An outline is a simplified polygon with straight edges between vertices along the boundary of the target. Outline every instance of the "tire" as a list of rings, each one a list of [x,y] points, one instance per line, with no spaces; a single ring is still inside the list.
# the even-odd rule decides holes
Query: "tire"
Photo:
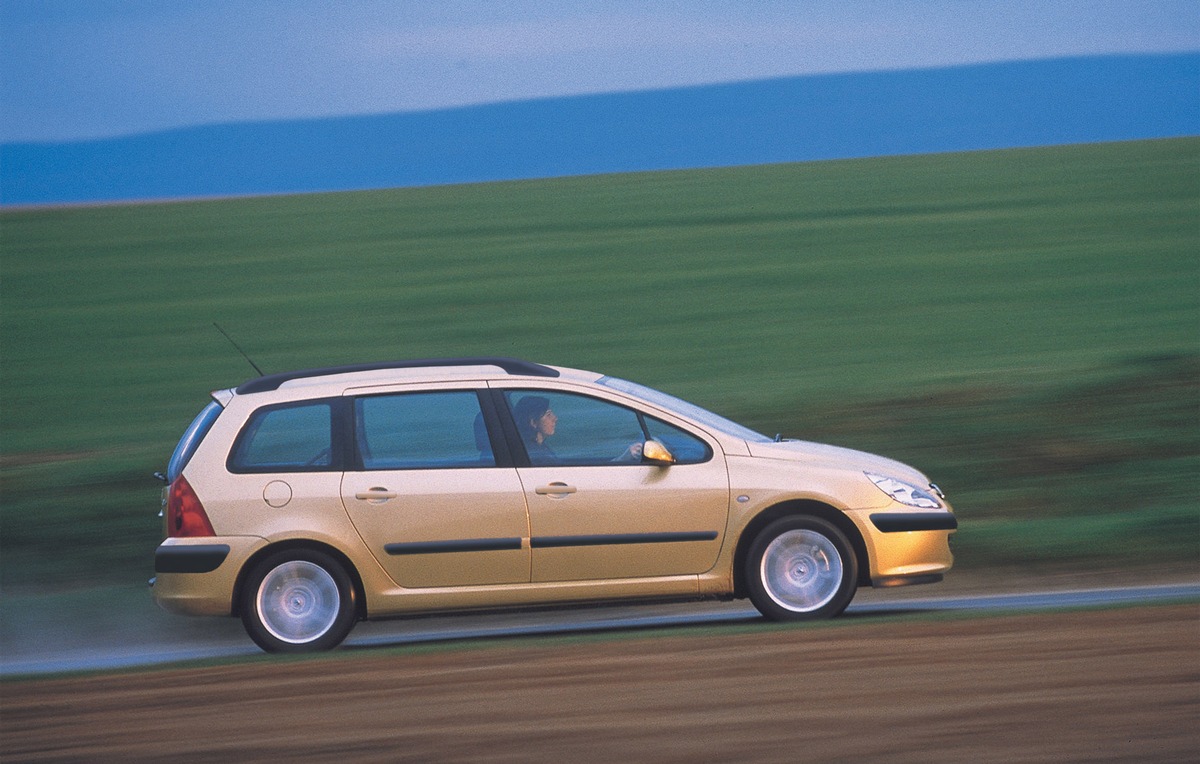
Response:
[[[756,536],[747,555],[744,573],[750,600],[765,617],[778,621],[794,621],[830,618],[839,614],[846,608],[856,592],[858,575],[858,563],[850,543],[842,532],[826,521],[810,516],[789,516],[773,521]]]
[[[246,579],[243,591],[241,613],[243,624],[251,639],[265,651],[275,653],[297,653],[329,650],[341,643],[357,621],[357,606],[354,587],[345,569],[328,554],[314,550],[288,550],[271,555],[256,564]]]

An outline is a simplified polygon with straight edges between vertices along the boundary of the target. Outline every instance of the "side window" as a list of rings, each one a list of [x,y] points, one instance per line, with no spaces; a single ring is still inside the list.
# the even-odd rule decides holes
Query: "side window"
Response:
[[[333,464],[331,441],[332,409],[328,401],[267,407],[254,412],[238,438],[230,459],[230,470],[236,472],[291,471],[309,471],[330,469]]]
[[[651,437],[660,442],[670,451],[675,458],[677,464],[695,464],[707,461],[711,456],[711,450],[706,442],[691,434],[677,427],[650,417],[645,417],[644,421]]]
[[[434,469],[495,466],[496,462],[484,422],[478,398],[474,391],[447,391],[374,396],[356,399],[354,404],[357,442],[364,469]]]
[[[212,401],[198,414],[182,436],[173,453],[168,464],[167,479],[169,483],[174,481],[182,471],[218,417],[222,414],[223,409],[216,401]]]
[[[640,463],[640,459],[629,447],[645,442],[646,435],[637,412],[612,403],[580,395],[547,391],[513,390],[504,394],[533,466],[564,465],[604,465],[623,462]]]

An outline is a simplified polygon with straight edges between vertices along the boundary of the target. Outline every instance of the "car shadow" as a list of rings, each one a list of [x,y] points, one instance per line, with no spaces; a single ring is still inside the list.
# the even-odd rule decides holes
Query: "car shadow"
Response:
[[[612,618],[581,615],[577,612],[557,610],[555,619],[547,619],[545,612],[536,611],[530,614],[534,622],[521,623],[521,613],[507,613],[491,624],[488,616],[470,615],[431,617],[424,616],[361,624],[339,650],[352,651],[420,645],[430,646],[455,644],[472,641],[501,641],[609,634],[672,633],[683,635],[689,632],[727,628],[743,631],[748,627],[760,626],[765,628],[825,626],[839,623],[898,618],[945,611],[935,607],[871,607],[848,610],[832,620],[786,623],[772,621],[752,610],[741,610],[725,613],[672,614],[668,615],[632,615],[625,613]]]

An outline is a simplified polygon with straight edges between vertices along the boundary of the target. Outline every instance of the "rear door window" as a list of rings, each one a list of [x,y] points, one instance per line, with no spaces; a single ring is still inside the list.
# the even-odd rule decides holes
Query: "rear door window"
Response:
[[[496,461],[477,393],[469,389],[363,397],[355,400],[355,427],[359,452],[363,468],[369,470],[441,469],[496,466]]]

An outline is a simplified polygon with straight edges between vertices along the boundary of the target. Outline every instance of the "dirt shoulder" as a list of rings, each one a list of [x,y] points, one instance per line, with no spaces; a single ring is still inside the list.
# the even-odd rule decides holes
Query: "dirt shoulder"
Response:
[[[1200,606],[1196,605],[1163,606],[981,618],[844,620],[816,627],[740,627],[576,639],[528,639],[475,649],[356,650],[319,660],[281,661],[6,683],[0,686],[4,761],[124,760],[233,761],[476,761],[760,761],[827,760],[950,761],[1192,761],[1200,754]]]

